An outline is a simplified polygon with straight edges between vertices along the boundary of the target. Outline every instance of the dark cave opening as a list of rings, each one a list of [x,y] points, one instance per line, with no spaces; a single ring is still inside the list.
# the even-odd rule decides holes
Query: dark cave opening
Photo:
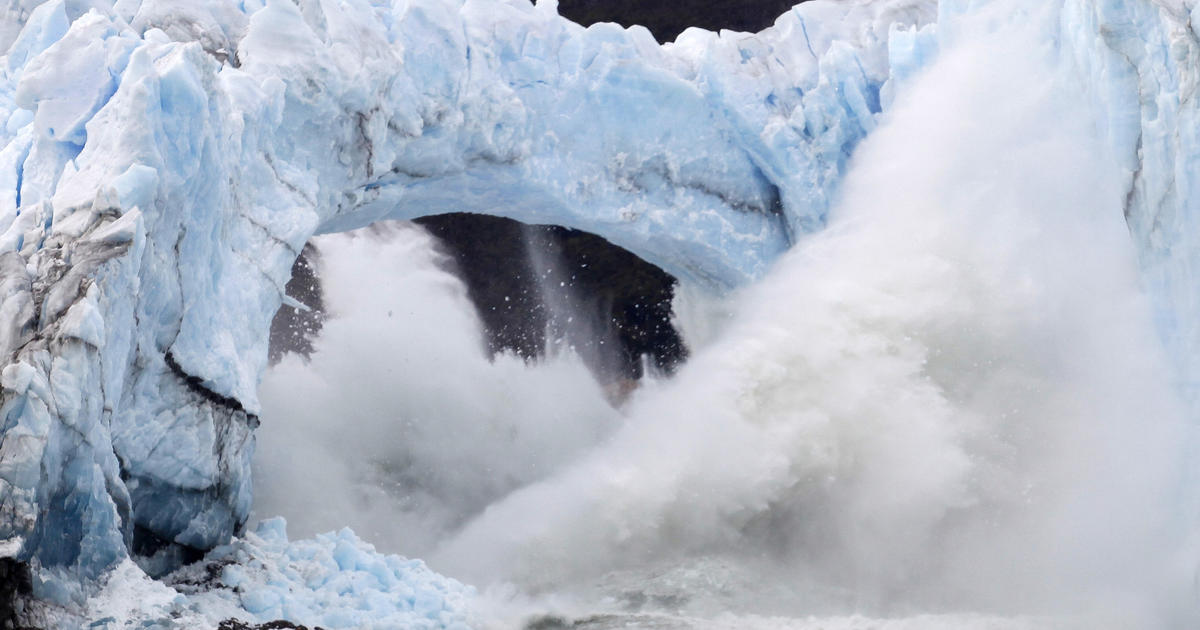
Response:
[[[552,225],[527,225],[514,220],[479,214],[454,213],[424,217],[414,221],[433,235],[451,263],[449,269],[463,281],[483,325],[487,350],[492,354],[511,352],[531,361],[543,356],[557,343],[569,344],[604,385],[622,389],[643,377],[647,368],[667,375],[686,359],[687,350],[670,317],[676,281],[670,274],[596,235]],[[319,251],[309,243],[295,263],[286,292],[304,307],[281,306],[272,324],[268,358],[275,364],[289,351],[308,357],[326,316],[318,265]]]
[[[671,321],[671,307],[676,279],[630,252],[590,233],[549,225],[526,225],[513,220],[483,215],[459,213],[425,217],[416,221],[434,235],[454,260],[487,331],[487,346],[492,353],[509,350],[529,359],[540,357],[554,337],[567,337],[602,380],[612,382],[623,379],[636,380],[644,376],[643,356],[658,371],[670,374],[686,357],[686,348]],[[564,330],[556,318],[554,302],[567,302],[576,316],[585,317],[588,331]],[[588,345],[615,344],[616,351],[606,353]]]
[[[20,561],[15,558],[0,558],[0,628],[23,628],[20,617],[24,607],[23,602],[31,594],[32,584],[29,563]]]

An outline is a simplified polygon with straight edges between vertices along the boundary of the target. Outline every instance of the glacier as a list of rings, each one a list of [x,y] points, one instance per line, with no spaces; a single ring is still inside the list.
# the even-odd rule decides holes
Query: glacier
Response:
[[[761,278],[779,256],[823,228],[855,148],[878,126],[905,85],[955,40],[958,17],[983,11],[1000,0],[817,0],[797,6],[760,34],[690,30],[662,47],[642,27],[580,26],[559,18],[553,0],[265,1],[12,0],[3,10],[0,138],[0,551],[30,566],[37,598],[80,606],[134,551],[163,573],[242,534],[251,506],[250,473],[269,326],[300,248],[315,234],[346,231],[378,221],[465,210],[595,232],[683,279],[722,290]],[[1101,125],[1097,131],[1123,167],[1126,217],[1164,344],[1175,363],[1178,388],[1200,405],[1200,248],[1191,243],[1200,214],[1200,126],[1195,95],[1200,74],[1200,39],[1192,28],[1200,6],[1180,0],[1060,0],[1055,37],[1063,71],[1078,77]]]
[[[334,11],[282,2],[240,7],[118,3],[109,9],[50,2],[31,10],[7,57],[8,163],[12,192],[4,219],[6,340],[4,477],[5,539],[19,542],[21,558],[36,561],[48,596],[69,598],[55,586],[94,577],[146,540],[202,551],[224,542],[245,522],[250,503],[248,468],[258,405],[254,389],[265,362],[266,333],[294,259],[311,234],[452,210],[491,212],[594,231],[681,276],[720,286],[735,286],[759,275],[799,232],[819,227],[842,164],[871,126],[887,76],[883,47],[897,19],[923,24],[929,8],[909,3],[853,6],[846,38],[807,36],[806,10],[787,17],[767,36],[751,42],[694,30],[665,50],[643,29],[581,28],[557,17],[552,4],[435,2]],[[735,65],[749,68],[735,85],[724,82]],[[41,469],[69,471],[42,480]]]

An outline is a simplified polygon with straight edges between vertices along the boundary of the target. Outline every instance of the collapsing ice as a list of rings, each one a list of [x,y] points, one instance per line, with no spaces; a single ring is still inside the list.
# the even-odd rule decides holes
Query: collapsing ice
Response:
[[[689,31],[661,48],[644,29],[598,25],[585,30],[556,16],[553,3],[427,0],[388,6],[350,1],[334,11],[316,3],[53,2],[32,7],[16,2],[8,9],[0,105],[7,113],[0,169],[0,346],[3,353],[0,462],[0,538],[4,554],[30,566],[36,597],[80,606],[136,548],[156,573],[226,543],[245,526],[251,508],[250,465],[260,406],[255,390],[266,363],[268,330],[293,262],[313,233],[349,230],[378,220],[459,211],[501,213],[531,223],[552,223],[594,232],[689,282],[725,289],[755,281],[795,242],[824,227],[854,150],[876,127],[921,69],[969,37],[967,13],[989,14],[989,3],[958,1],[813,2],[800,5],[759,35]],[[1180,2],[1066,0],[1048,9],[1057,67],[1084,88],[1105,149],[1116,157],[1128,221],[1159,331],[1171,346],[1178,380],[1189,399],[1200,376],[1195,248],[1189,242],[1200,206],[1194,66],[1200,62],[1189,6]],[[272,559],[306,552],[302,543],[284,548],[276,537]],[[265,616],[291,612],[264,606]]]

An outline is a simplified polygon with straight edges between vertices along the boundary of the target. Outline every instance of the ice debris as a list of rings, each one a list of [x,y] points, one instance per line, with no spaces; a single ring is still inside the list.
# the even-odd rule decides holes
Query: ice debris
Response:
[[[474,589],[432,572],[423,562],[379,553],[347,529],[306,540],[288,541],[284,519],[270,519],[229,544],[213,549],[206,557],[159,580],[152,580],[131,561],[124,561],[106,575],[98,592],[82,606],[66,607],[33,604],[26,613],[27,620],[43,627],[195,629],[257,626],[344,629],[465,630],[475,624],[471,605]]]

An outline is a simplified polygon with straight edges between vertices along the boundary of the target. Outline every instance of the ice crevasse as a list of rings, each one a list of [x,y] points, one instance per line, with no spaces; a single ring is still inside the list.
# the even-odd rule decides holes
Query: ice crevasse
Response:
[[[992,4],[978,0],[818,0],[797,6],[760,34],[688,30],[673,43],[659,46],[645,29],[602,24],[585,29],[558,16],[554,3],[493,0],[326,1],[12,0],[0,25],[0,138],[0,552],[32,567],[37,596],[59,602],[83,601],[103,575],[124,566],[133,549],[173,558],[227,544],[248,519],[258,377],[265,366],[267,332],[295,258],[311,235],[360,227],[376,220],[468,210],[595,232],[682,277],[716,287],[738,286],[758,278],[778,255],[822,226],[854,147],[873,130],[897,92],[955,36],[955,17]],[[1200,9],[1189,2],[1161,0],[1062,0],[1056,7],[1060,58],[1095,104],[1101,132],[1128,172],[1126,215],[1182,389],[1195,393],[1200,377],[1200,249],[1189,243],[1200,215],[1200,129],[1195,94],[1200,76],[1200,40],[1191,26]],[[269,528],[261,540],[289,549]]]

